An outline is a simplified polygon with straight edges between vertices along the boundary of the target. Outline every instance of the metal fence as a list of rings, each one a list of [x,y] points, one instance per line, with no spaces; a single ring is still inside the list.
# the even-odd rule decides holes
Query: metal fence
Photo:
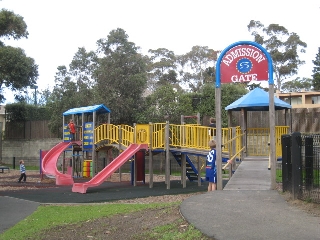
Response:
[[[303,134],[296,132],[289,135],[282,135],[282,160],[281,169],[282,191],[288,191],[292,194],[294,199],[298,198],[298,199],[320,203],[320,143],[320,134]]]

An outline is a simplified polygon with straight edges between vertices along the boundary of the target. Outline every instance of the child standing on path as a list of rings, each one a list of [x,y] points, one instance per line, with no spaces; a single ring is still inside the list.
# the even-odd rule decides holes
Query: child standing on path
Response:
[[[18,182],[21,183],[22,178],[24,183],[25,181],[26,183],[26,170],[24,165],[24,161],[22,160],[20,160],[20,172],[21,174],[19,179]]]
[[[206,181],[209,181],[208,190],[209,191],[215,191],[216,189],[217,178],[216,161],[216,141],[212,139],[212,140],[209,141],[209,146],[211,149],[207,156],[206,163]]]

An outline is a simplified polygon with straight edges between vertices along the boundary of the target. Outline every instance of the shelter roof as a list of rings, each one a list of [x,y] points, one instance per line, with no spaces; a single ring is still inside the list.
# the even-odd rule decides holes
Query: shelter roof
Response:
[[[269,111],[269,93],[260,88],[255,88],[255,89],[251,91],[234,102],[226,107],[225,110],[239,111],[243,108],[247,110],[248,111]],[[274,100],[275,110],[291,109],[291,105],[283,101],[276,97],[274,97]]]
[[[98,105],[91,106],[83,107],[82,107],[70,109],[63,113],[64,116],[69,115],[81,115],[83,113],[91,113],[95,112],[99,114],[109,113],[111,112],[107,107],[102,104]]]

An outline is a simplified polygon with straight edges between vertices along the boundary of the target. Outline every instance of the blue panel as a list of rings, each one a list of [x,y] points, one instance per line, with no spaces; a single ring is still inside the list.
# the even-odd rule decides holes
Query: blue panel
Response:
[[[93,135],[94,131],[93,126],[93,122],[87,122],[84,124],[83,137],[83,148],[92,148],[93,144]]]

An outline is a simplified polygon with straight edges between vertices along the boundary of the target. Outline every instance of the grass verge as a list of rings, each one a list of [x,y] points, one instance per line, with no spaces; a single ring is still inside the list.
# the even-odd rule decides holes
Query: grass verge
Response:
[[[179,201],[174,203],[161,203],[139,204],[110,204],[70,205],[53,205],[42,205],[32,214],[25,219],[6,231],[0,235],[0,240],[6,240],[13,239],[17,240],[24,239],[43,239],[43,235],[41,233],[54,227],[72,224],[80,224],[89,220],[93,220],[105,217],[111,217],[117,214],[131,213],[137,211],[142,211],[149,208],[169,208],[175,205],[180,205]],[[187,232],[182,236],[175,225],[180,223],[178,223],[160,226],[153,231],[145,234],[151,238],[155,236],[159,237],[158,233],[163,232],[163,228],[171,230],[166,232],[168,235],[156,239],[200,239],[195,236],[201,236],[201,232],[195,229],[190,225],[187,230]],[[187,234],[196,238],[186,238],[186,234]]]

